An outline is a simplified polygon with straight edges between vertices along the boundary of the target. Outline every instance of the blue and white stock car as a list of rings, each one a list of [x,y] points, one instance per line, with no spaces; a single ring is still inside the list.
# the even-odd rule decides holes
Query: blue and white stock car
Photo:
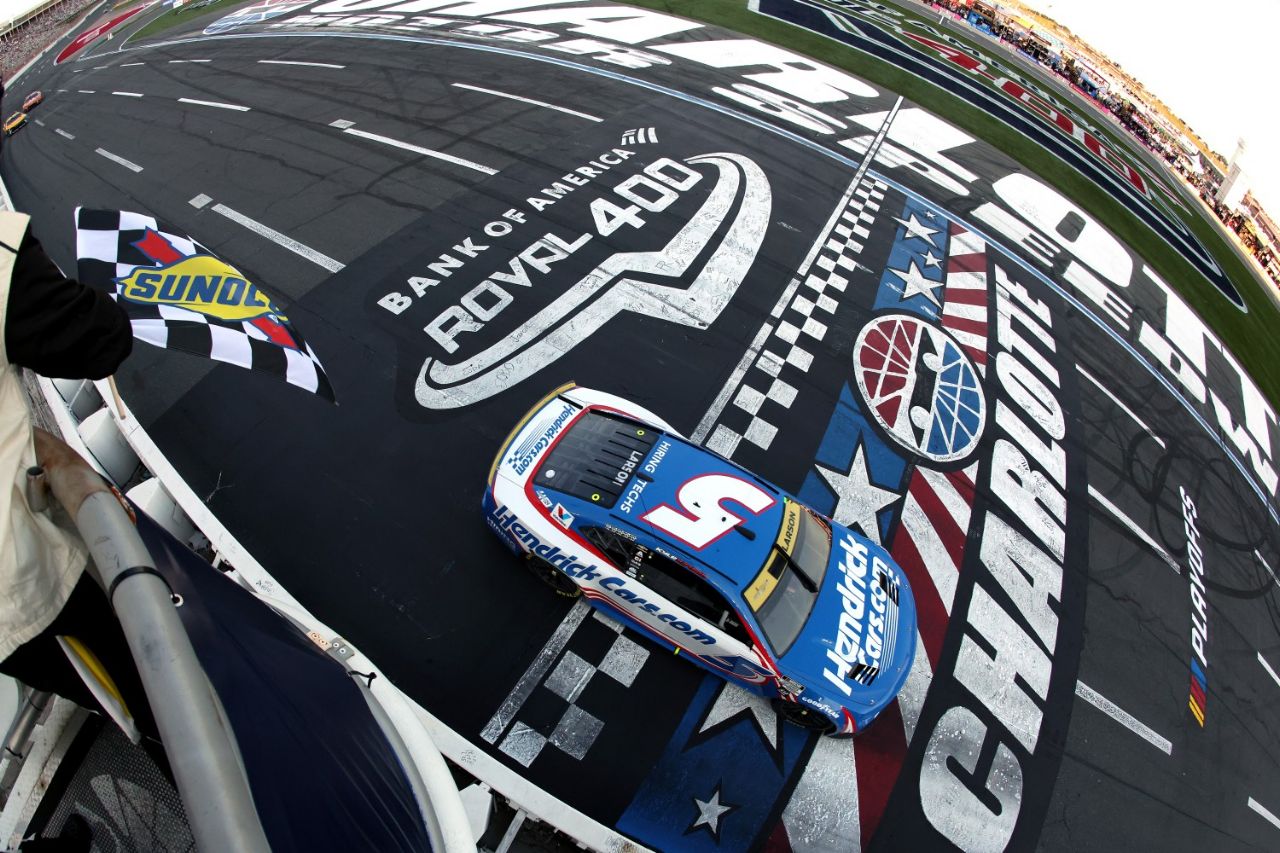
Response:
[[[591,603],[729,681],[771,699],[787,720],[822,733],[851,735],[865,729],[902,689],[914,658],[917,633],[915,604],[906,578],[882,547],[814,512],[789,495],[717,455],[690,443],[655,415],[615,396],[569,385],[541,400],[513,430],[494,461],[483,502],[487,523],[550,586],[565,596],[587,595]]]

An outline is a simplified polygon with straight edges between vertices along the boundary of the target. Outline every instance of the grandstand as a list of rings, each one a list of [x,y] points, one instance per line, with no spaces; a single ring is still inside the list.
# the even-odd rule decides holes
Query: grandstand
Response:
[[[91,4],[93,0],[37,0],[24,12],[9,15],[6,19],[0,19],[0,78],[6,81],[42,50],[68,26],[73,18]]]

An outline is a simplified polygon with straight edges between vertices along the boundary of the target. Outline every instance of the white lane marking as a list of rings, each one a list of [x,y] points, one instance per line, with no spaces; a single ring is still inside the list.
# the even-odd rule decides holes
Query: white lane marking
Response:
[[[1280,578],[1272,568],[1262,556],[1256,548],[1254,552],[1256,557],[1261,564],[1267,571],[1273,579],[1273,582],[1278,586],[1280,586]]]
[[[114,91],[110,94],[117,96],[122,96],[126,97],[139,98],[144,97],[144,95],[140,93],[129,92],[119,91]]]
[[[330,122],[329,126],[341,129],[353,127],[355,123],[351,121],[340,119]]]
[[[78,90],[79,93],[84,94],[95,94],[95,90]]]
[[[603,122],[602,118],[594,115],[569,108],[514,94],[463,83],[452,83],[454,87],[480,92],[500,97],[518,101],[572,115],[594,122]]]
[[[1248,800],[1248,806],[1257,813],[1267,820],[1278,829],[1280,829],[1280,819],[1251,797]]]
[[[127,168],[136,173],[143,171],[143,167],[137,165],[102,148],[97,148],[96,153],[114,162]]]
[[[250,111],[249,107],[238,105],[223,103],[184,98],[179,98],[178,101],[182,103],[239,111]]]
[[[1131,519],[1120,511],[1118,507],[1097,490],[1094,486],[1090,485],[1088,491],[1091,497],[1105,508],[1132,533],[1151,549],[1176,573],[1181,574],[1181,567],[1173,557],[1161,546],[1157,543]]]
[[[219,203],[212,206],[214,211],[256,233],[333,273],[337,273],[344,268],[343,264],[279,232]]]
[[[435,150],[421,147],[380,135],[358,130],[349,127],[343,130],[346,133],[426,156],[434,158],[478,171],[487,175],[495,175],[498,171],[484,165]]]
[[[276,60],[258,60],[259,64],[287,65],[294,66],[320,67],[334,69],[345,69],[345,65],[317,62],[294,61]]]
[[[1082,682],[1078,680],[1075,691],[1077,695],[1162,751],[1167,755],[1171,755],[1172,745],[1169,741]]]
[[[387,137],[355,129],[349,125],[342,132],[353,135],[426,156],[438,159],[481,172],[487,175],[498,174],[496,170],[471,161],[441,152],[417,146]],[[336,126],[336,123],[330,125]]]
[[[126,63],[118,67],[132,67],[145,65],[145,62],[135,62],[133,63]]]
[[[499,708],[481,732],[481,737],[488,743],[494,743],[511,722],[567,643],[590,609],[585,598],[579,598],[569,611]]]
[[[34,121],[36,125],[43,127],[45,126],[45,124],[42,120],[38,119],[35,119]]]
[[[104,70],[110,67],[105,65],[103,66],[94,66],[92,70]]]
[[[211,197],[205,194],[200,194],[190,200],[189,204],[197,209],[201,209],[207,205],[212,199]]]
[[[55,128],[55,133],[69,140],[74,140],[75,136],[68,132],[60,128]]]
[[[1078,365],[1077,370],[1083,377],[1087,379],[1101,391],[1119,408],[1140,427],[1151,436],[1162,449],[1167,448],[1166,442],[1130,408],[1088,371],[1083,367]]]
[[[168,64],[200,63],[208,63],[213,60],[207,59],[195,59],[193,60],[170,60]]]
[[[1272,678],[1280,687],[1280,677],[1259,652],[1257,656],[1259,662]]]

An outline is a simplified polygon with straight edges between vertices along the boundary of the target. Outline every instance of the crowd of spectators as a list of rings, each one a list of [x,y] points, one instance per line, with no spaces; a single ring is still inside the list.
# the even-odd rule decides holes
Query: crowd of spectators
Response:
[[[1235,232],[1242,246],[1253,255],[1276,283],[1280,285],[1280,261],[1258,236],[1248,216],[1215,201],[1218,184],[1217,176],[1193,166],[1184,156],[1177,141],[1164,138],[1163,134],[1146,120],[1132,102],[1121,95],[1096,87],[1077,66],[1073,58],[1052,52],[1043,42],[1024,30],[1013,26],[986,3],[969,0],[922,0],[928,5],[971,25],[1001,42],[1063,79],[1079,92],[1090,97],[1135,139],[1155,155],[1163,159],[1192,185],[1225,226]]]
[[[74,20],[94,0],[65,0],[36,17],[0,36],[0,78],[6,81],[66,30]]]

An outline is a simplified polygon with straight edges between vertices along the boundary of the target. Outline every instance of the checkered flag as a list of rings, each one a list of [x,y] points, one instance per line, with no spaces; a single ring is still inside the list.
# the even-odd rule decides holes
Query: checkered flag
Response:
[[[130,317],[135,338],[159,347],[179,350],[253,370],[268,373],[336,403],[331,385],[315,353],[267,294],[203,246],[153,217],[129,211],[76,209],[78,276],[83,283],[111,292]]]

